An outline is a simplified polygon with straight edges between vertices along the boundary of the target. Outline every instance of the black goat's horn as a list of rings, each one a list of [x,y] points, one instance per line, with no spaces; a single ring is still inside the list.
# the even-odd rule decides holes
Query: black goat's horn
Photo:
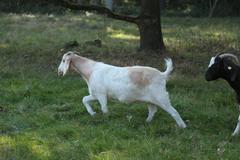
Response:
[[[222,52],[224,51],[220,52],[214,57],[218,57],[227,52]]]
[[[231,57],[235,59],[238,64],[239,62],[239,60],[237,56],[230,53],[223,53],[225,54],[220,54],[219,57],[222,58],[227,57]]]
[[[229,57],[233,58],[238,64],[239,62],[239,60],[237,56],[230,53],[225,52],[221,52],[219,53],[214,57],[221,57],[219,58]]]

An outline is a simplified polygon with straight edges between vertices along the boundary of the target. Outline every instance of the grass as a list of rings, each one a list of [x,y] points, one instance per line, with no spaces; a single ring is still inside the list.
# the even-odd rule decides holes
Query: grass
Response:
[[[32,15],[0,14],[1,19],[0,28],[0,153],[0,159],[7,160],[17,159],[22,160],[60,160],[71,159],[75,160],[87,159],[96,160],[129,159],[133,160],[150,159],[178,160],[185,159],[238,159],[240,146],[239,137],[231,138],[231,134],[236,124],[238,114],[233,92],[224,81],[218,81],[210,83],[205,82],[203,75],[210,57],[218,51],[223,50],[239,51],[240,37],[239,18],[204,19],[186,18],[169,18],[165,17],[162,19],[164,39],[168,51],[163,55],[152,55],[137,52],[139,37],[136,26],[130,24],[109,19],[94,15],[89,16],[69,14],[63,16],[47,15]],[[76,40],[81,44],[77,49],[83,55],[97,60],[116,65],[148,65],[163,70],[163,57],[169,56],[173,58],[175,70],[167,86],[173,106],[177,109],[189,127],[183,130],[177,128],[175,123],[169,115],[160,109],[151,124],[144,123],[147,116],[147,107],[143,104],[124,104],[114,101],[109,102],[110,115],[106,116],[102,114],[98,103],[94,103],[93,107],[98,112],[94,118],[89,115],[81,102],[82,97],[87,94],[87,87],[83,80],[75,73],[71,73],[65,77],[57,77],[56,72],[62,54],[60,50],[65,42]],[[104,46],[98,47],[85,44],[84,42],[100,38]]]

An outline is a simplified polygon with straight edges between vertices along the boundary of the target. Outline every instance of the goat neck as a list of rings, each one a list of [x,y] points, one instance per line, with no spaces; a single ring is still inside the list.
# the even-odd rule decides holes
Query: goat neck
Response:
[[[93,69],[94,65],[98,62],[96,62],[90,59],[74,54],[72,58],[71,65],[74,70],[80,74],[81,74],[82,77],[88,82],[90,78],[93,71]]]
[[[237,67],[236,68],[234,67],[233,69],[235,73],[234,73],[236,77],[233,81],[231,78],[231,75],[232,77],[231,73],[225,75],[223,78],[224,79],[228,82],[230,86],[234,89],[236,93],[240,96],[240,67],[235,66]]]

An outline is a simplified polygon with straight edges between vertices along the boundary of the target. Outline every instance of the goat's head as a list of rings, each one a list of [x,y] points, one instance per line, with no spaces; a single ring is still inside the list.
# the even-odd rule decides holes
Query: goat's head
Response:
[[[215,80],[219,78],[222,78],[229,79],[232,81],[234,81],[236,77],[237,74],[236,69],[236,64],[240,63],[239,62],[238,57],[234,55],[229,53],[220,53],[214,57],[211,58],[208,68],[205,75],[206,80],[209,81]]]
[[[62,58],[61,62],[58,68],[58,75],[62,75],[64,76],[68,71],[70,69],[72,58],[73,57],[75,52],[70,51],[66,53],[65,53]]]

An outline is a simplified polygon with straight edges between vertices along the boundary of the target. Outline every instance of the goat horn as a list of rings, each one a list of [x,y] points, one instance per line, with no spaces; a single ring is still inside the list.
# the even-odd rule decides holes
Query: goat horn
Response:
[[[228,53],[221,53],[216,56],[219,56],[221,58],[227,57],[231,57],[235,59],[238,64],[239,62],[239,61],[238,57],[232,54]]]
[[[222,52],[218,53],[215,57],[219,57],[221,55],[225,53],[226,52]]]

